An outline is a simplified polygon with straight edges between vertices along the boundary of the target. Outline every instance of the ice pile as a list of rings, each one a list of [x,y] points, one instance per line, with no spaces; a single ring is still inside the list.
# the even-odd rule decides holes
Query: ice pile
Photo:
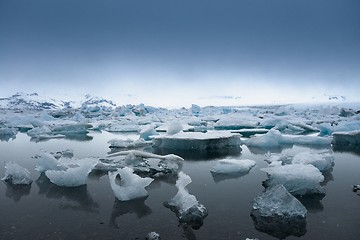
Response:
[[[289,193],[283,185],[274,185],[256,197],[253,202],[253,209],[251,213],[251,216],[254,222],[255,228],[278,238],[283,239],[290,235],[301,236],[306,233],[306,218],[307,210],[298,200]]]
[[[334,157],[332,151],[328,151],[317,153],[315,152],[306,151],[298,153],[297,153],[293,156],[281,154],[267,154],[266,157],[265,161],[269,162],[269,167],[278,166],[289,164],[301,164],[305,165],[310,164],[314,166],[320,170],[322,172],[329,170],[334,166]]]
[[[310,164],[306,165],[300,164],[288,164],[290,165],[285,165],[263,168],[261,170],[266,172],[269,178],[262,183],[266,188],[281,184],[293,195],[299,195],[314,194],[324,196],[325,191],[320,185],[324,178],[321,172],[317,168]]]
[[[219,160],[216,165],[212,168],[209,170],[213,173],[222,174],[247,173],[257,164],[254,160],[245,159],[241,160],[233,159],[222,159],[224,160]]]
[[[113,172],[109,171],[108,173],[111,187],[117,199],[121,201],[126,201],[134,199],[148,196],[148,193],[145,188],[147,186],[154,180],[150,178],[142,178],[134,173],[133,169],[127,167],[123,168]],[[119,174],[120,178],[120,185],[116,184],[116,179]]]
[[[292,161],[293,164],[304,164],[302,165],[310,164],[314,166],[321,171],[326,171],[332,168],[334,164],[334,157],[330,152],[320,153],[302,152],[295,154],[295,155]]]
[[[5,166],[6,170],[5,172],[5,176],[0,180],[2,180],[8,183],[15,185],[28,185],[32,183],[32,180],[30,176],[30,172],[25,168],[21,166],[16,163],[12,162],[7,162]]]
[[[281,134],[278,130],[271,129],[268,133],[260,135],[261,134],[256,134],[246,141],[245,144],[250,147],[269,148],[278,148],[285,145],[296,145],[327,146],[331,146],[331,138],[327,137],[312,136],[290,135],[285,135]]]
[[[180,171],[178,180],[176,182],[176,186],[178,190],[177,194],[169,201],[164,203],[164,205],[174,211],[180,222],[180,223],[184,223],[190,226],[195,229],[199,229],[203,224],[203,220],[208,214],[208,212],[204,205],[200,204],[194,195],[189,194],[188,189],[187,191],[186,186],[192,182],[191,177]]]
[[[220,149],[235,147],[236,148],[240,148],[241,141],[240,139],[240,135],[235,133],[231,133],[226,131],[215,131],[206,133],[196,132],[180,132],[173,135],[161,135],[153,137],[153,143],[154,147],[162,149],[177,149],[199,151],[203,150]]]

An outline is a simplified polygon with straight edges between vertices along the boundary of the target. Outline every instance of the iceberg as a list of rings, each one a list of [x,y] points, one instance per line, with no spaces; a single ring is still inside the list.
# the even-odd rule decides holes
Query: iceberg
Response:
[[[116,198],[121,201],[126,201],[139,198],[146,197],[149,195],[145,188],[147,186],[154,180],[150,178],[143,178],[133,173],[133,169],[126,167],[123,168],[113,172],[109,171],[108,173],[111,187],[114,193]],[[119,174],[121,179],[119,186],[116,182],[116,178]]]
[[[30,185],[32,182],[32,180],[30,176],[30,172],[25,168],[21,166],[16,163],[12,162],[7,162],[5,165],[6,172],[5,170],[5,175],[1,180],[14,185]]]
[[[216,165],[212,168],[210,170],[212,173],[223,174],[244,173],[248,173],[256,164],[257,163],[253,160],[245,159],[241,160],[233,159],[222,159],[224,160],[219,160]]]
[[[171,209],[176,215],[181,223],[185,223],[195,229],[199,229],[203,224],[203,220],[208,214],[208,212],[204,205],[200,204],[194,195],[189,194],[188,190],[186,188],[187,185],[192,182],[191,177],[180,171],[178,180],[176,182],[176,186],[178,190],[177,194],[169,201],[164,203],[164,206]]]
[[[85,158],[74,162],[75,167],[74,165],[70,167],[65,170],[47,170],[45,173],[51,182],[58,186],[73,187],[77,187],[86,184],[86,180],[88,175],[96,165],[98,163],[98,159],[92,158]]]
[[[160,134],[156,131],[154,126],[152,125],[150,125],[144,128],[140,131],[140,139],[142,139],[146,141],[148,141],[152,140],[152,136],[157,135],[158,135]]]
[[[300,237],[306,233],[306,217],[307,211],[300,201],[298,200],[289,193],[283,185],[276,185],[269,188],[263,193],[262,193],[255,198],[253,202],[253,208],[251,214],[255,227],[260,231],[267,233],[278,238],[283,239],[291,235]]]
[[[262,183],[266,188],[281,184],[293,195],[299,195],[314,194],[318,195],[323,196],[325,195],[325,191],[320,185],[321,182],[324,181],[324,177],[318,169],[312,165],[294,164],[290,164],[288,165],[284,165],[265,168],[260,169],[268,174],[268,179]]]
[[[198,132],[180,132],[173,135],[161,135],[153,137],[153,143],[154,147],[168,149],[200,150],[221,149],[232,147],[240,148],[241,141],[239,134],[222,131],[216,131],[212,132],[208,132],[204,133]]]

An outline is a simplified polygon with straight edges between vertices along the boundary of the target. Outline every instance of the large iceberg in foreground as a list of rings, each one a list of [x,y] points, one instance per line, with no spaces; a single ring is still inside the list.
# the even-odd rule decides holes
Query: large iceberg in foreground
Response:
[[[253,160],[245,159],[241,160],[233,159],[222,159],[224,160],[219,160],[216,165],[212,168],[210,170],[211,172],[221,174],[243,173],[248,173],[256,164],[257,163]]]
[[[177,194],[169,201],[164,203],[164,205],[174,211],[178,218],[180,222],[190,225],[193,229],[199,229],[203,224],[203,220],[208,214],[208,212],[204,205],[200,204],[194,195],[189,194],[188,190],[186,188],[187,185],[192,182],[191,177],[180,171],[178,180],[176,182],[176,186],[178,190]]]
[[[32,179],[30,177],[30,172],[25,168],[21,166],[16,163],[12,162],[7,162],[5,166],[6,170],[5,172],[5,176],[0,180],[2,180],[11,184],[16,185],[28,185],[32,183]]]
[[[98,162],[98,159],[92,158],[85,158],[77,161],[73,161],[75,166],[70,167],[65,170],[47,170],[45,173],[51,182],[59,186],[71,187],[75,187],[83,185],[87,184],[86,183],[87,177],[88,175],[92,170]]]
[[[265,187],[271,187],[276,185],[281,184],[291,193],[295,195],[318,194],[323,195],[325,194],[324,190],[320,185],[324,178],[320,171],[312,165],[294,164],[286,165],[265,168],[261,169],[267,173],[269,178],[265,181],[263,183]]]
[[[240,139],[240,135],[235,133],[231,133],[226,131],[216,131],[212,132],[208,132],[204,133],[198,132],[181,132],[171,135],[165,135],[155,136],[153,139],[153,143],[154,147],[168,149],[204,150],[219,149],[234,147],[240,148],[241,141]]]
[[[147,186],[154,180],[150,178],[143,178],[133,173],[133,169],[129,168],[130,167],[126,167],[113,172],[108,172],[111,187],[117,199],[121,201],[126,201],[139,198],[148,196],[148,193],[145,188]],[[116,177],[120,174],[120,186],[116,182]]]
[[[267,190],[256,197],[253,202],[253,209],[251,213],[251,216],[254,222],[255,227],[260,231],[267,233],[278,238],[283,239],[290,235],[301,236],[306,233],[306,216],[307,210],[300,202],[287,191],[283,185],[276,185],[267,189]]]

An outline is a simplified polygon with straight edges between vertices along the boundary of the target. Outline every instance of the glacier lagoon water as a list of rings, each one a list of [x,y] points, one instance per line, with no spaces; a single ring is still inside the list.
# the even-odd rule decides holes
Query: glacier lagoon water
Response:
[[[352,191],[352,184],[360,184],[360,154],[338,150],[334,153],[335,165],[330,173],[326,175],[323,185],[326,190],[326,196],[321,200],[309,198],[301,200],[308,211],[305,226],[301,225],[301,229],[282,229],[287,226],[279,226],[259,223],[255,224],[250,215],[252,208],[252,200],[265,189],[261,183],[267,179],[266,173],[260,170],[268,165],[264,160],[264,152],[257,149],[249,149],[243,145],[241,153],[231,153],[231,158],[255,160],[257,164],[248,174],[228,177],[212,175],[210,169],[215,165],[217,160],[226,158],[226,155],[214,156],[193,156],[188,152],[184,152],[185,161],[181,170],[192,178],[192,183],[186,187],[208,209],[209,213],[200,229],[196,230],[180,225],[174,213],[164,206],[164,202],[169,200],[176,194],[175,179],[164,178],[155,180],[148,188],[149,195],[146,199],[124,202],[117,201],[110,187],[108,175],[98,172],[92,172],[89,176],[86,186],[71,188],[58,187],[50,182],[46,177],[40,176],[34,169],[37,161],[34,157],[41,149],[52,152],[73,149],[75,157],[105,157],[110,150],[107,141],[114,138],[138,138],[136,134],[116,134],[91,132],[89,138],[55,139],[43,142],[32,142],[26,134],[19,133],[14,140],[0,142],[1,161],[0,176],[4,176],[6,161],[13,161],[30,170],[32,179],[35,180],[30,187],[13,187],[2,182],[0,184],[0,239],[143,239],[151,231],[157,231],[163,239],[244,239],[248,238],[269,239],[345,239],[358,239],[360,232],[360,196]],[[310,149],[303,146],[275,150],[291,154],[303,151],[322,151],[322,149]]]

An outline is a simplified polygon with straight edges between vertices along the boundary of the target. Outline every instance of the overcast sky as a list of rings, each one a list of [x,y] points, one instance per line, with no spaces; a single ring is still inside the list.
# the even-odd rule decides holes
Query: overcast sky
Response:
[[[125,0],[0,0],[0,97],[8,96],[18,91],[35,92],[54,97],[73,97],[88,93],[112,99],[120,103],[142,103],[159,106],[187,106],[192,103],[203,105],[225,105],[303,101],[323,98],[325,94],[346,96],[351,100],[360,100],[360,0]]]

